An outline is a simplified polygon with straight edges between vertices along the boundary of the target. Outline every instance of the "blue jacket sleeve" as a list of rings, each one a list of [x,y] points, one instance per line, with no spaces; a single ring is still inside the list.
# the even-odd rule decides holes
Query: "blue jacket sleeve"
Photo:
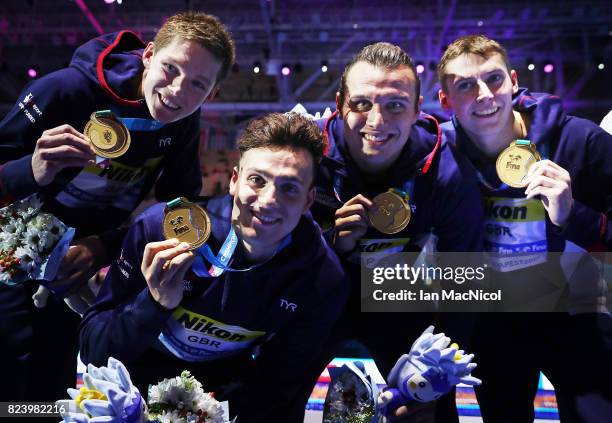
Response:
[[[148,212],[144,212],[131,227],[123,243],[120,257],[113,262],[101,289],[96,303],[86,312],[80,326],[80,347],[81,357],[84,362],[99,366],[105,363],[110,355],[126,363],[138,357],[155,343],[165,321],[169,318],[171,311],[163,308],[152,298],[140,268],[145,245],[148,241],[146,228],[148,219],[153,219]]]
[[[564,228],[559,230],[559,233],[567,239],[588,250],[594,249],[598,249],[602,244],[608,252],[612,249],[612,223],[610,220],[612,217],[612,210],[608,209],[607,213],[600,212],[579,201],[574,198],[574,205],[567,224]]]
[[[36,80],[24,88],[16,103],[0,123],[0,202],[9,202],[26,197],[39,190],[34,178],[31,163],[31,156],[35,148],[37,140],[45,130],[67,123],[66,113],[70,106],[78,103],[86,107],[82,104],[89,96],[79,95],[86,87],[87,82],[82,82],[83,77],[75,69],[63,69]]]
[[[561,148],[565,149],[558,154],[569,159],[567,163],[562,163],[573,176],[572,183],[572,194],[574,198],[574,206],[568,223],[561,232],[565,238],[586,249],[600,249],[602,245],[609,252],[612,248],[612,136],[591,122],[583,119],[572,117],[567,124],[568,139]]]

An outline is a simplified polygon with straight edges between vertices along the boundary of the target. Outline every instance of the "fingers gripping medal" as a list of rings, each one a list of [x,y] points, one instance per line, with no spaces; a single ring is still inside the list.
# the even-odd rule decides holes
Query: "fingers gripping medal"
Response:
[[[395,189],[389,189],[389,190],[376,196],[373,200],[375,211],[368,215],[370,222],[374,228],[383,233],[388,234],[394,234],[400,232],[409,224],[411,217],[411,210],[408,196],[405,192]]]
[[[207,241],[211,232],[211,222],[209,216],[203,208],[196,204],[189,202],[183,196],[167,203],[165,208],[163,222],[163,232],[166,239],[176,238],[180,241],[190,244],[192,250],[197,249]]]
[[[496,168],[497,174],[500,180],[509,186],[516,188],[527,187],[526,181],[529,168],[535,163],[541,159],[534,144],[527,140],[516,139],[511,145],[501,152],[496,161]]]
[[[130,145],[130,133],[124,124],[109,110],[105,110],[92,113],[89,121],[85,126],[84,133],[90,140],[96,155],[103,160],[96,160],[97,164],[119,157],[127,151]]]

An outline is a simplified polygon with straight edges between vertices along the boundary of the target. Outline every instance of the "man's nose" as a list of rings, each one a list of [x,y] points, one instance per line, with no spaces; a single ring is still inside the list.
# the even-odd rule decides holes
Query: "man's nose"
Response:
[[[186,88],[187,80],[185,77],[181,76],[177,76],[173,81],[172,85],[169,88],[172,94],[176,96],[177,95],[183,92]]]
[[[487,100],[492,99],[494,96],[488,85],[483,81],[478,81],[478,89],[479,87],[477,101],[481,102]]]
[[[367,119],[366,123],[368,127],[376,128],[383,124],[384,124],[384,119],[382,107],[378,104],[374,104],[368,113]]]
[[[277,200],[277,192],[276,188],[274,184],[268,184],[259,191],[258,202],[263,205],[274,204]]]

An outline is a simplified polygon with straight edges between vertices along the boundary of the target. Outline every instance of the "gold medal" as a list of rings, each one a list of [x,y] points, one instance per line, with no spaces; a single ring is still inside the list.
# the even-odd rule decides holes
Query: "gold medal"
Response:
[[[403,230],[409,224],[411,217],[411,209],[406,194],[394,189],[390,189],[386,192],[379,194],[372,200],[376,211],[368,214],[370,222],[374,228],[383,233],[388,234],[394,234]]]
[[[518,188],[526,187],[528,185],[525,182],[530,167],[535,163],[541,159],[536,149],[535,145],[528,140],[515,140],[511,145],[501,152],[496,161],[496,168],[497,174],[500,180],[511,187]]]
[[[209,217],[205,210],[197,204],[189,202],[183,196],[167,203],[164,213],[163,223],[162,221],[164,237],[167,239],[177,238],[179,241],[189,243],[192,249],[197,249],[207,241],[210,236],[211,230],[211,222]]]
[[[124,154],[128,149],[130,145],[130,135],[128,130],[122,122],[117,119],[113,113],[107,110],[91,113],[90,120],[85,126],[84,133],[90,140],[94,150],[97,155],[104,158],[117,158]]]

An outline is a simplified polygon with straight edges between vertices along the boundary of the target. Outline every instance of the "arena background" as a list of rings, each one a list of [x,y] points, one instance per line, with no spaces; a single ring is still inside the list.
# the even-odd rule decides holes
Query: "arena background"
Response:
[[[421,71],[423,109],[443,119],[447,118],[440,109],[437,99],[436,63],[448,43],[458,36],[473,33],[483,33],[501,42],[508,50],[513,67],[518,71],[520,83],[534,91],[546,91],[560,96],[571,113],[599,122],[612,106],[611,59],[612,53],[612,8],[609,1],[516,1],[486,0],[468,1],[446,0],[387,1],[209,0],[150,0],[3,0],[0,6],[0,118],[14,104],[21,89],[29,81],[67,65],[76,46],[99,34],[129,28],[139,33],[144,40],[150,40],[165,18],[179,10],[200,10],[216,15],[230,28],[237,43],[237,62],[216,98],[202,109],[201,162],[204,178],[204,195],[223,192],[227,186],[229,173],[237,158],[235,139],[250,118],[271,111],[287,111],[300,101],[311,113],[334,107],[334,96],[344,64],[363,46],[375,41],[388,41],[399,45],[411,54]],[[557,418],[553,388],[544,378],[536,403],[537,418],[549,420]],[[478,409],[470,389],[460,388],[457,400],[465,421],[478,421]],[[320,408],[328,380],[324,373],[309,405],[308,422],[320,421]]]

